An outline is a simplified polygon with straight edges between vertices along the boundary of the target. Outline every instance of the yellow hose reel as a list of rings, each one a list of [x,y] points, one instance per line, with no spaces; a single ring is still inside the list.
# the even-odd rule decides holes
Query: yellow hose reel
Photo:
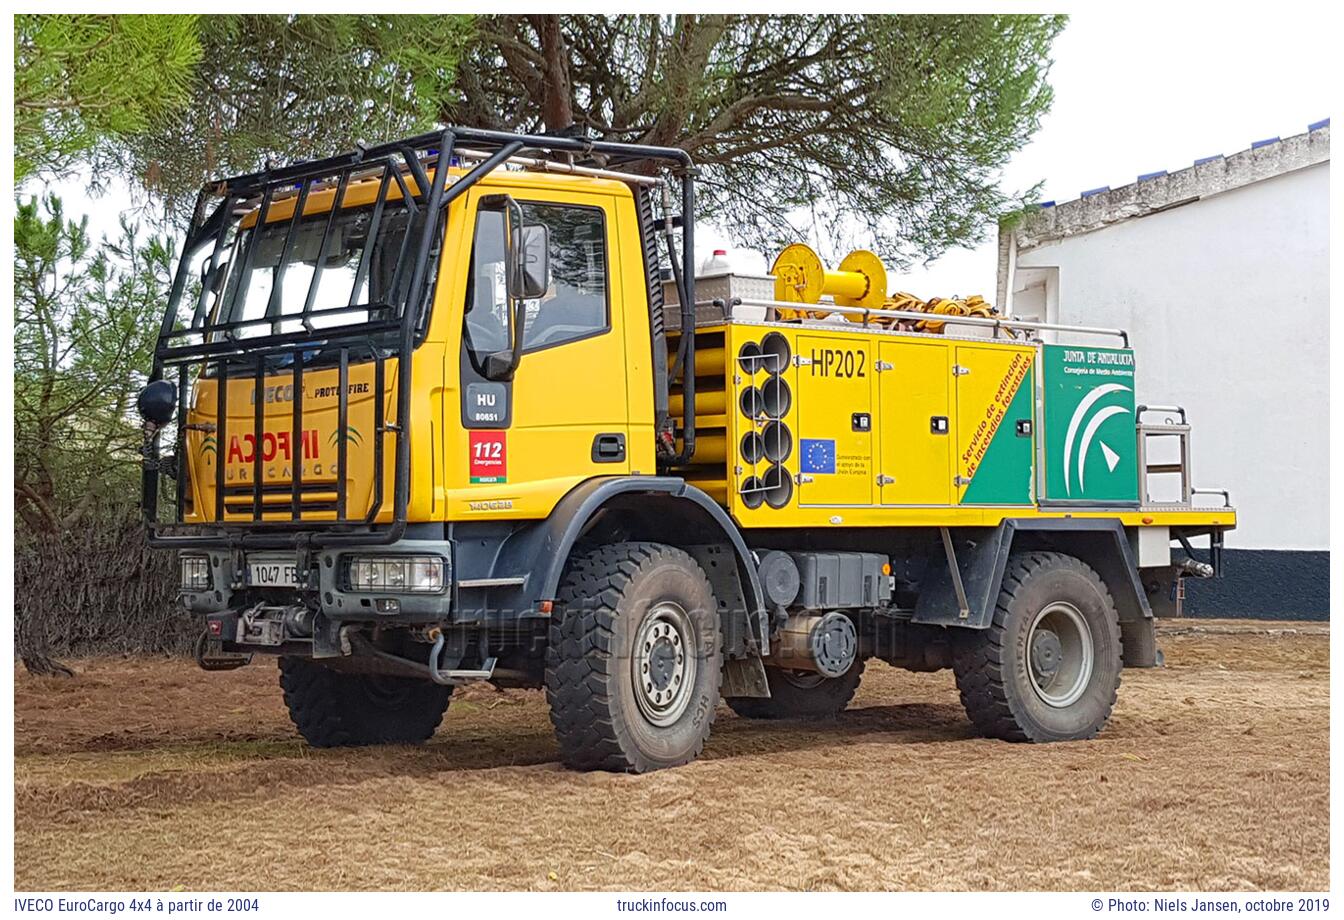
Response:
[[[855,250],[846,256],[835,271],[827,269],[815,251],[805,244],[795,242],[781,251],[770,270],[775,277],[775,301],[804,305],[820,303],[823,296],[830,295],[837,305],[954,316],[993,317],[996,313],[994,307],[978,295],[962,299],[935,298],[925,301],[903,292],[887,296],[887,274],[881,260],[869,250]],[[870,317],[868,322],[880,326],[935,333],[943,332],[946,323],[936,320],[897,320],[887,317]],[[777,308],[778,319],[788,321],[825,317],[832,314],[804,309]],[[851,322],[863,322],[864,316],[860,313],[844,313]]]
[[[770,269],[775,278],[775,300],[790,303],[815,304],[828,294],[841,306],[880,308],[886,299],[887,279],[885,267],[875,254],[866,250],[854,250],[842,260],[837,270],[826,269],[818,255],[806,244],[797,243],[787,246],[779,255]],[[803,319],[813,315],[808,310],[779,309],[779,317],[785,320]],[[844,314],[852,321],[862,321],[862,313]],[[817,313],[822,319],[827,314]]]

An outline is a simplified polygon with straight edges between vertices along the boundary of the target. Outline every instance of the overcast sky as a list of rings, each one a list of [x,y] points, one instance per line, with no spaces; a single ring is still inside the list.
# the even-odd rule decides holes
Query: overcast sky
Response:
[[[1328,117],[1340,101],[1338,74],[1331,68],[1339,53],[1330,36],[1339,34],[1319,13],[1313,18],[1277,5],[1241,11],[1234,5],[1185,10],[1187,5],[1174,3],[1160,13],[1120,5],[1076,13],[1055,43],[1051,79],[1056,99],[1034,140],[1014,157],[1004,174],[1004,188],[1017,192],[1044,180],[1042,199],[1064,202],[1093,187],[1126,185],[1142,173],[1184,168],[1199,157],[1245,150],[1254,140],[1303,133],[1309,123]],[[924,297],[979,293],[992,300],[995,294],[996,252],[993,227],[980,247],[951,251],[932,264],[891,279],[892,286]],[[116,230],[117,214],[129,201],[124,188],[89,202],[78,183],[60,183],[70,214],[87,208],[95,235]],[[707,256],[717,240],[706,232],[697,241]]]

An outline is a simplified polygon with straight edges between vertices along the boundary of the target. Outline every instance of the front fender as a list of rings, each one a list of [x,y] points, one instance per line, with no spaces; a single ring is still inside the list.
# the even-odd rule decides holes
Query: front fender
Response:
[[[758,619],[763,613],[762,594],[752,553],[726,512],[701,490],[678,477],[614,476],[588,479],[563,496],[545,520],[527,522],[504,528],[496,524],[455,524],[453,530],[455,580],[457,585],[456,621],[499,621],[539,615],[541,602],[555,599],[571,551],[590,525],[615,502],[634,507],[644,495],[661,505],[684,509],[686,517],[696,520],[697,544],[721,543],[732,549],[747,615]]]

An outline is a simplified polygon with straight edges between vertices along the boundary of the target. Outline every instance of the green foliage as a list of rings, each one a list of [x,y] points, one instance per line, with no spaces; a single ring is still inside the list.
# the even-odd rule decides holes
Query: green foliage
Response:
[[[171,205],[190,205],[197,189],[209,179],[256,170],[269,158],[284,162],[322,156],[351,149],[357,140],[377,141],[430,129],[453,90],[457,62],[472,33],[471,17],[436,15],[364,15],[233,15],[204,17],[200,22],[201,64],[186,107],[178,117],[161,120],[133,137],[121,148],[114,164],[124,173],[142,178],[151,191],[165,196]]]
[[[1040,205],[1035,203],[1020,205],[999,215],[997,223],[999,232],[1004,233],[1010,232],[1023,224],[1029,216],[1042,210]],[[1035,197],[1035,193],[1039,191],[1039,185],[1024,197],[1029,198]]]
[[[96,148],[101,165],[138,179],[180,215],[204,181],[282,161],[310,158],[425,129],[440,122],[532,131],[576,129],[606,139],[681,146],[703,166],[701,206],[742,242],[762,248],[803,237],[831,250],[859,241],[898,265],[979,241],[998,215],[1021,202],[999,189],[1000,169],[1031,137],[1050,103],[1049,52],[1064,17],[1024,15],[552,15],[444,16],[248,14],[195,17],[20,16],[16,42],[20,174]]]
[[[113,16],[24,14],[15,16],[15,178],[19,182],[39,171],[61,171],[106,142],[141,132],[157,119],[182,107],[188,100],[192,74],[201,55],[197,16],[131,15]]]
[[[548,16],[485,16],[458,79],[461,99],[444,110],[444,120],[500,128],[558,131],[566,119],[601,138],[681,146],[703,166],[702,209],[750,246],[812,238],[831,250],[844,239],[865,242],[895,264],[936,256],[951,246],[975,243],[1011,201],[998,187],[999,170],[1032,136],[1052,98],[1047,78],[1050,44],[1063,25],[1064,17],[1004,15],[638,16],[558,16],[558,29],[548,30]],[[563,90],[568,105],[553,98]]]
[[[138,228],[123,218],[120,237],[93,245],[87,234],[87,219],[69,220],[58,197],[18,201],[15,222],[15,364],[14,403],[16,511],[30,532],[52,534],[81,526],[103,500],[122,503],[138,489],[137,450],[140,440],[131,405],[151,361],[175,255],[173,247],[157,237],[141,239]]]

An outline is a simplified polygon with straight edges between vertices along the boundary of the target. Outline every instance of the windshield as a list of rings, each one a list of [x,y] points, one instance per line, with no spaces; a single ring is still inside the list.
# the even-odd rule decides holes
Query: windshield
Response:
[[[228,278],[211,324],[229,324],[275,318],[271,324],[260,322],[236,329],[234,338],[243,338],[365,323],[372,319],[395,319],[396,305],[405,299],[412,274],[406,256],[409,215],[399,202],[388,201],[377,227],[373,228],[373,206],[340,210],[330,221],[328,211],[304,216],[290,234],[290,220],[269,221],[262,229],[246,228],[237,233],[229,259],[216,270],[215,284],[225,271]],[[348,307],[360,308],[338,313],[322,312]]]

